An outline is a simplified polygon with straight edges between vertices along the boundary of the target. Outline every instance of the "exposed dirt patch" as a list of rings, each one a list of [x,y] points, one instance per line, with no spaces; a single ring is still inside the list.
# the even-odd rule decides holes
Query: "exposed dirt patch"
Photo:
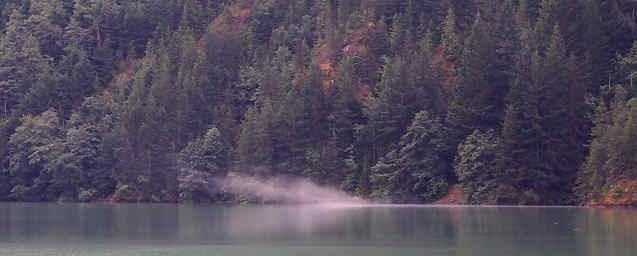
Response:
[[[114,79],[115,85],[118,87],[120,87],[131,80],[138,70],[141,65],[143,60],[141,59],[135,59],[131,60],[122,61],[119,66],[122,66],[123,72],[119,73]]]
[[[336,76],[335,64],[332,61],[332,57],[340,51],[343,57],[347,58],[350,57],[358,56],[361,52],[368,44],[368,35],[375,29],[375,25],[373,22],[369,22],[359,28],[348,33],[343,40],[343,48],[336,50],[330,48],[326,42],[318,46],[318,54],[314,56],[318,61],[319,67],[321,74],[322,85],[324,90],[328,90],[332,85]],[[371,87],[369,84],[362,84],[359,80],[358,91],[358,96],[362,99],[366,98],[370,95]]]
[[[236,33],[248,25],[252,13],[252,9],[250,7],[251,1],[243,0],[245,1],[237,1],[228,7],[226,13],[225,11],[218,15],[208,26],[208,32],[231,32]]]
[[[227,7],[227,11],[220,13],[213,21],[209,23],[206,30],[207,30],[202,37],[196,44],[197,49],[200,53],[203,51],[203,47],[210,39],[213,34],[230,35],[239,35],[242,30],[249,26],[253,11],[251,8],[252,4],[252,0],[240,0]]]
[[[449,190],[447,195],[442,198],[434,203],[435,204],[464,204],[465,202],[464,198],[465,198],[464,194],[460,186],[461,185],[453,185]]]
[[[335,73],[335,69],[331,61],[331,57],[333,54],[329,46],[325,43],[319,46],[318,62],[319,68],[321,73],[321,77],[322,85],[324,90],[328,90],[333,83],[336,75]]]
[[[363,48],[368,44],[368,35],[370,35],[375,28],[375,24],[372,22],[367,23],[367,24],[356,30],[351,32],[345,39],[345,45],[343,49],[342,49],[344,56],[350,57],[358,55]]]

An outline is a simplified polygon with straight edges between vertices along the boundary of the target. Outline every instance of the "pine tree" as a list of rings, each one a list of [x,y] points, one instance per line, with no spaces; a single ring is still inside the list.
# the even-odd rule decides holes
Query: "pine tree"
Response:
[[[77,197],[79,201],[87,201],[106,197],[113,194],[116,185],[115,168],[118,160],[115,156],[114,148],[118,142],[117,138],[121,135],[115,132],[116,123],[118,119],[117,106],[113,100],[105,97],[87,97],[82,104],[75,109],[67,124],[69,128],[64,139],[64,146],[68,153],[64,155],[62,163],[80,171]]]
[[[603,18],[601,14],[601,7],[598,0],[592,0],[587,3],[584,17],[587,21],[587,26],[583,42],[585,46],[581,48],[586,48],[590,55],[591,61],[589,64],[590,76],[591,81],[588,91],[593,92],[596,96],[599,92],[599,85],[604,83],[607,80],[610,70],[612,55],[609,50],[610,44],[610,40],[607,34],[604,30]]]
[[[51,59],[43,56],[40,50],[40,45],[35,37],[29,35],[26,37],[11,34],[7,34],[0,44],[7,46],[6,50],[6,54],[0,57],[0,73],[4,73],[6,76],[0,80],[0,84],[3,88],[4,96],[4,108],[5,118],[11,114],[24,113],[38,114],[53,106],[51,104],[52,99],[49,99],[45,102],[38,102],[39,93],[46,90],[49,85],[54,82],[56,78],[51,71]],[[21,29],[18,24],[16,32]],[[11,28],[14,23],[10,22]]]
[[[456,17],[453,9],[449,8],[446,16],[442,25],[442,35],[441,44],[444,54],[445,58],[450,61],[454,61],[460,54],[461,48],[460,43],[460,39],[456,27]]]
[[[11,136],[8,143],[9,149],[8,169],[12,182],[12,187],[10,197],[15,200],[30,201],[39,201],[45,199],[55,199],[57,195],[52,195],[45,192],[50,183],[50,175],[45,171],[44,167],[55,153],[53,145],[57,138],[59,125],[59,120],[57,114],[54,110],[49,110],[36,117],[27,116],[22,119],[22,123]]]
[[[537,37],[537,41],[543,45],[549,46],[553,29],[555,25],[559,25],[556,15],[560,14],[559,13],[559,1],[553,0],[542,0],[540,12],[536,23],[535,24],[535,32]],[[544,49],[538,49],[542,51]]]
[[[388,151],[388,146],[397,141],[408,125],[413,116],[424,107],[425,99],[422,95],[422,88],[416,87],[412,78],[413,74],[409,74],[408,64],[404,58],[398,57],[393,58],[386,58],[386,63],[384,68],[381,82],[377,87],[376,97],[367,100],[366,109],[370,124],[370,128],[375,131],[374,143],[378,143],[381,155]]]
[[[626,54],[617,57],[617,63],[615,67],[616,71],[616,80],[626,88],[629,92],[633,94],[637,88],[637,72],[634,70],[637,70],[637,43],[633,43],[632,47]]]
[[[358,83],[355,72],[353,60],[348,58],[341,63],[338,68],[338,78],[335,83],[334,94],[333,98],[334,102],[334,110],[329,116],[332,132],[337,138],[337,143],[340,149],[343,150],[350,146],[354,141],[355,129],[356,125],[363,122],[362,104],[358,97]]]
[[[372,169],[372,196],[384,199],[390,199],[396,202],[413,202],[432,201],[438,199],[447,191],[452,174],[445,155],[448,151],[445,129],[439,119],[431,117],[427,111],[421,111],[415,117],[412,123],[400,140],[398,147],[385,155]]]
[[[255,160],[257,149],[258,151],[257,131],[258,113],[254,107],[250,107],[246,112],[240,127],[240,134],[238,138],[237,146],[235,151],[237,162],[235,166],[238,172],[252,174],[251,169],[255,167],[257,163]]]
[[[76,47],[70,47],[66,49],[67,54],[59,63],[57,70],[62,76],[59,87],[55,93],[57,101],[56,109],[60,110],[60,115],[64,118],[70,117],[72,109],[81,103],[85,97],[94,93],[97,88],[93,88],[96,82],[96,72],[86,52]]]
[[[413,42],[412,38],[408,37],[410,33],[408,21],[403,15],[397,14],[392,18],[392,26],[390,32],[390,39],[391,51],[394,55],[399,56],[404,56],[409,49],[408,45]],[[405,50],[403,53],[403,48]]]
[[[569,76],[572,71],[568,65],[572,62],[566,54],[565,46],[558,26],[556,25],[552,36],[550,45],[546,51],[546,56],[542,57],[536,54],[532,59],[531,74],[532,82],[528,88],[526,96],[526,103],[522,106],[524,115],[531,123],[525,126],[528,131],[524,133],[532,150],[526,153],[529,164],[522,164],[529,167],[531,193],[533,198],[550,202],[559,202],[565,200],[573,181],[575,170],[569,163],[581,157],[581,139],[576,138],[578,134],[571,125],[580,124],[575,116],[570,115],[569,104],[578,105],[584,99],[575,100],[568,95],[579,89]],[[569,152],[578,152],[573,155]]]
[[[369,36],[369,49],[371,53],[371,57],[375,59],[377,65],[382,64],[382,56],[389,55],[391,45],[388,33],[388,27],[387,22],[385,17],[383,15],[376,23],[373,32]]]
[[[503,109],[503,98],[507,91],[508,83],[508,78],[505,70],[499,69],[505,66],[500,64],[495,47],[496,43],[495,39],[486,22],[482,20],[480,13],[476,17],[475,23],[465,45],[465,50],[462,56],[462,67],[460,71],[461,80],[457,89],[457,105],[464,109],[463,114],[462,125],[472,130],[480,128],[493,127],[499,124],[502,119]]]
[[[29,34],[37,38],[40,44],[42,54],[56,58],[63,54],[62,47],[57,43],[61,40],[62,34],[62,29],[66,24],[66,15],[62,5],[61,0],[45,0],[32,3],[29,10],[29,15],[25,22],[25,26],[27,26]]]
[[[256,148],[254,156],[254,160],[255,164],[252,172],[256,175],[262,177],[267,177],[271,175],[276,174],[274,168],[274,152],[276,144],[275,137],[275,110],[271,101],[267,99],[263,102],[255,127],[254,131],[256,139]]]
[[[229,164],[230,156],[228,147],[224,144],[219,131],[216,127],[211,127],[204,136],[189,143],[179,154],[177,164],[179,167],[179,194],[180,200],[199,202],[211,202],[217,200],[221,185],[221,178],[225,177]]]
[[[183,10],[181,16],[181,20],[179,26],[186,28],[190,28],[194,30],[196,34],[200,34],[204,32],[204,28],[207,23],[207,17],[206,19],[205,9],[199,0],[186,0],[183,6]]]
[[[459,145],[457,154],[454,165],[454,170],[458,178],[458,181],[465,192],[467,202],[472,203],[476,203],[487,202],[497,204],[512,204],[520,202],[521,198],[519,197],[517,184],[512,184],[509,180],[517,178],[506,176],[511,173],[507,170],[500,170],[497,164],[498,154],[501,139],[495,131],[490,129],[485,131],[476,130],[470,135]]]

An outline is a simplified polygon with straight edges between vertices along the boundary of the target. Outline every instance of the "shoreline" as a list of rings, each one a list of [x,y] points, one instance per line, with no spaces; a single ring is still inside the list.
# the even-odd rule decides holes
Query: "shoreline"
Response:
[[[208,203],[169,202],[132,202],[120,201],[120,202],[104,200],[93,200],[95,201],[83,202],[59,201],[42,201],[38,202],[28,201],[0,201],[0,204],[83,204],[106,205],[131,205],[135,204],[144,205],[184,205],[207,206],[271,206],[322,206],[338,208],[352,207],[353,208],[358,207],[362,208],[369,207],[423,208],[452,208],[456,207],[461,208],[586,208],[609,209],[637,209],[637,205],[602,205],[596,204],[574,205],[502,205],[480,204],[442,204],[438,203],[416,204],[384,203],[364,203],[356,204],[335,202],[337,203],[226,203],[222,202]]]

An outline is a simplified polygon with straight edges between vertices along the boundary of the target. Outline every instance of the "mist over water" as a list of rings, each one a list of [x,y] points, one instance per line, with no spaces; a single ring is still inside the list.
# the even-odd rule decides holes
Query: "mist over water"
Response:
[[[602,255],[637,256],[637,215],[635,209],[562,208],[546,207],[437,207],[366,204],[345,204],[341,207],[331,207],[334,203],[316,204],[219,205],[175,204],[51,204],[0,203],[0,255],[23,256],[73,255],[81,256],[145,256],[260,255],[266,256],[321,255],[381,256],[392,255],[425,255],[438,256],[455,255],[500,256],[510,255],[531,256],[539,255],[572,256]],[[287,184],[275,184],[292,188],[295,183],[291,181]],[[247,184],[245,189],[255,187]],[[251,185],[255,181],[244,181]]]
[[[306,179],[283,177],[270,178],[264,181],[249,177],[233,177],[223,181],[223,186],[225,190],[234,194],[252,194],[263,199],[263,201],[302,204],[317,204],[338,206],[357,205],[367,204],[368,202],[362,199],[348,195],[348,194],[335,188],[326,187],[317,185]]]

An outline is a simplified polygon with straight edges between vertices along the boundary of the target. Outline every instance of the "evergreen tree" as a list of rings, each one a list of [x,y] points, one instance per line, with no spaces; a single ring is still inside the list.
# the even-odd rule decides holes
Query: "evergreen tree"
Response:
[[[194,30],[198,34],[202,33],[207,23],[206,12],[205,14],[206,9],[203,6],[199,0],[186,0],[183,6],[183,10],[181,16],[180,26],[186,28],[190,28]]]
[[[250,107],[246,112],[240,127],[240,134],[238,138],[237,146],[235,151],[237,163],[235,167],[239,173],[251,173],[251,168],[255,167],[257,163],[255,160],[258,144],[256,133],[257,132],[258,112],[254,107]]]
[[[58,137],[59,127],[59,120],[57,114],[54,110],[49,110],[36,117],[27,116],[22,119],[22,123],[11,136],[8,143],[9,150],[8,169],[11,180],[11,192],[10,197],[15,200],[28,201],[39,201],[45,199],[51,200],[57,198],[57,194],[47,193],[47,189],[51,183],[51,174],[46,171],[44,167],[55,153],[55,143]]]
[[[217,194],[220,193],[221,179],[226,175],[229,164],[230,156],[228,147],[224,144],[218,129],[212,126],[203,137],[189,143],[179,154],[177,163],[179,167],[179,194],[180,200],[199,202],[211,202],[217,200]]]
[[[96,72],[86,52],[76,47],[71,47],[66,49],[67,53],[63,58],[59,64],[56,71],[62,76],[57,86],[60,88],[55,88],[56,107],[59,111],[61,116],[64,118],[70,117],[72,109],[81,103],[85,97],[94,93],[97,88],[93,87],[97,84],[96,77]]]
[[[504,97],[507,93],[509,78],[507,68],[507,64],[498,54],[496,47],[496,39],[486,22],[482,20],[481,15],[478,14],[470,35],[467,39],[462,57],[462,66],[459,72],[460,78],[451,110],[454,117],[453,122],[458,122],[457,127],[465,134],[469,134],[472,130],[496,127],[501,123],[504,110]]]
[[[62,29],[66,24],[66,14],[63,8],[61,0],[44,0],[31,3],[29,10],[29,15],[24,24],[28,28],[29,34],[37,38],[42,54],[52,57],[57,58],[62,54],[62,49],[59,44],[62,34]]]
[[[453,9],[449,8],[446,16],[442,25],[442,35],[441,44],[444,54],[445,58],[450,61],[454,61],[460,54],[461,48],[460,43],[460,39],[456,27],[456,17]]]
[[[335,83],[333,95],[334,104],[333,111],[329,116],[332,133],[337,137],[337,145],[343,151],[353,143],[355,138],[355,126],[364,122],[363,109],[363,105],[359,99],[358,90],[359,83],[356,77],[354,64],[352,59],[345,59],[340,65],[338,69],[338,79]],[[344,152],[340,156],[344,159]]]
[[[371,53],[369,57],[375,60],[376,66],[382,64],[382,57],[389,54],[390,50],[390,41],[388,33],[388,27],[387,22],[385,17],[383,15],[376,23],[374,29],[369,36],[369,49]]]
[[[617,57],[616,59],[617,65],[615,66],[616,72],[616,80],[621,84],[628,90],[633,96],[637,87],[637,72],[634,71],[637,70],[637,42],[633,43],[633,47],[625,54]]]
[[[40,45],[37,39],[27,33],[28,29],[24,24],[25,20],[23,15],[15,10],[7,26],[7,31],[4,37],[0,38],[0,50],[2,54],[0,58],[0,85],[4,94],[3,98],[4,112],[5,119],[9,116],[14,106],[25,101],[25,97],[33,87],[42,87],[47,81],[53,79],[46,75],[51,74],[50,59],[42,55],[40,49]],[[21,106],[23,111],[29,111],[28,106]]]
[[[559,202],[564,200],[569,192],[564,190],[572,186],[574,170],[568,163],[579,158],[582,151],[580,144],[575,143],[583,140],[574,138],[579,135],[570,125],[579,123],[576,116],[572,116],[569,111],[569,104],[579,104],[574,98],[569,97],[570,90],[578,90],[577,84],[573,84],[569,77],[569,65],[570,61],[566,54],[565,47],[557,24],[553,33],[550,46],[546,51],[546,57],[541,57],[537,54],[532,58],[531,73],[532,82],[528,88],[528,93],[522,95],[527,98],[521,107],[522,115],[516,115],[516,108],[511,108],[510,116],[519,120],[530,119],[530,124],[523,124],[519,125],[523,132],[520,139],[532,149],[520,158],[529,163],[522,162],[522,168],[530,168],[520,174],[530,175],[521,186],[530,188],[525,194],[530,200]],[[515,125],[515,121],[511,120],[512,125]],[[573,154],[565,152],[579,152]],[[507,139],[511,136],[505,135]]]
[[[116,185],[115,168],[118,160],[115,156],[115,145],[118,141],[114,129],[119,118],[115,103],[105,97],[87,97],[81,105],[76,108],[68,123],[69,128],[63,143],[67,153],[61,155],[60,162],[70,166],[74,170],[79,170],[79,182],[77,186],[78,194],[76,198],[80,201],[87,201],[107,197],[113,193]]]
[[[398,147],[387,154],[372,168],[372,196],[385,199],[390,199],[395,202],[411,202],[432,201],[438,199],[446,193],[453,176],[445,155],[448,151],[447,134],[439,119],[431,117],[427,111],[421,111],[415,117],[412,123],[400,140]]]
[[[256,144],[256,148],[254,156],[254,160],[255,164],[252,171],[255,175],[265,177],[274,174],[273,166],[274,164],[274,148],[276,144],[275,135],[275,110],[272,104],[272,102],[266,99],[263,103],[254,131],[257,143]]]
[[[500,139],[494,130],[481,131],[477,130],[466,138],[464,142],[459,145],[458,152],[454,165],[454,171],[465,193],[467,202],[472,203],[479,203],[483,202],[507,204],[516,204],[520,199],[516,185],[509,182],[512,177],[508,177],[506,171],[503,172],[496,163],[500,143]]]

